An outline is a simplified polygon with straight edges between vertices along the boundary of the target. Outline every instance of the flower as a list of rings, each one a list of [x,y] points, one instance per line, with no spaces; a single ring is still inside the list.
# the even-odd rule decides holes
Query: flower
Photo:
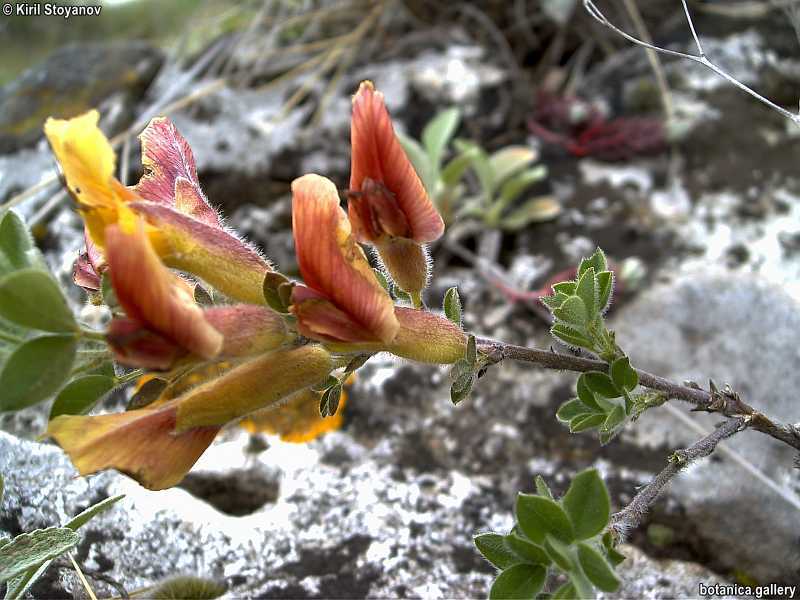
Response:
[[[47,433],[66,451],[82,476],[111,468],[126,473],[150,489],[163,489],[177,484],[211,443],[223,425],[258,410],[275,405],[282,400],[325,379],[334,366],[330,354],[318,345],[307,345],[287,350],[279,350],[249,360],[232,368],[217,378],[197,386],[174,398],[158,399],[147,407],[122,413],[96,416],[58,416],[50,422]]]
[[[298,285],[293,288],[291,310],[297,318],[299,331],[308,337],[324,341],[389,343],[397,335],[399,324],[395,316],[392,299],[379,283],[362,250],[354,238],[346,215],[339,205],[338,193],[333,183],[324,177],[311,174],[295,180],[292,184],[293,229],[297,259],[305,285]]]
[[[222,227],[217,214],[208,203],[200,188],[193,156],[186,142],[167,119],[153,119],[142,135],[142,161],[147,171],[135,188],[127,188],[114,177],[116,158],[109,142],[98,127],[99,114],[95,110],[69,120],[47,119],[44,132],[62,169],[66,184],[84,219],[89,240],[97,246],[98,257],[106,251],[106,231],[110,225],[135,222],[137,216],[145,217],[145,232],[157,255],[168,265],[197,275],[232,298],[249,303],[263,303],[262,284],[264,276],[271,268],[267,261],[253,248]],[[79,261],[76,271],[79,280],[94,285],[85,261]]]
[[[140,217],[137,224],[117,224],[106,227],[106,254],[111,280],[118,301],[127,315],[113,319],[106,336],[118,362],[133,366],[164,370],[172,368],[177,360],[187,354],[206,359],[248,355],[277,348],[287,339],[285,324],[280,316],[267,308],[253,305],[232,305],[203,309],[194,301],[193,290],[187,282],[167,269],[159,260],[145,233],[143,221]]]
[[[363,81],[353,99],[353,110],[351,126],[352,159],[348,211],[355,237],[361,242],[375,245],[385,267],[398,286],[409,293],[417,306],[421,306],[421,292],[427,285],[429,274],[429,262],[423,244],[437,240],[444,232],[444,223],[402,147],[395,132],[381,93],[376,91],[370,81]]]

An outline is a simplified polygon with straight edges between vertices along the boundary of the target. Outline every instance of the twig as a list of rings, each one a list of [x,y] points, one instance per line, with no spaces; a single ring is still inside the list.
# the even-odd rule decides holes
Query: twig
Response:
[[[682,0],[687,18],[697,46],[700,50],[700,55],[695,55],[663,48],[634,37],[617,27],[609,21],[592,0],[583,0],[584,7],[593,18],[625,39],[639,46],[667,55],[689,60],[703,65],[724,79],[796,124],[800,125],[800,114],[793,113],[769,100],[738,80],[708,59],[702,52],[702,47],[694,30],[694,26],[684,0]]]
[[[637,369],[639,384],[646,388],[665,392],[669,398],[684,401],[694,405],[694,410],[717,413],[729,417],[749,417],[749,428],[769,436],[800,451],[800,427],[792,424],[783,424],[773,420],[742,401],[739,395],[726,386],[723,390],[719,390],[711,383],[711,391],[705,391],[695,384],[683,385],[677,384],[659,376]],[[483,339],[478,339],[479,348],[495,363],[505,359],[533,363],[547,369],[568,370],[577,372],[598,371],[607,372],[609,366],[603,361],[534,348],[529,348]]]
[[[97,600],[96,596],[81,570],[72,553],[70,552],[68,555],[77,574],[80,580],[91,600]]]
[[[678,473],[690,464],[701,458],[709,456],[721,441],[748,427],[750,421],[749,417],[730,418],[707,436],[701,439],[685,449],[676,451],[669,459],[667,466],[648,483],[644,488],[640,490],[629,504],[622,510],[612,515],[609,529],[617,540],[622,540],[629,531],[638,527],[642,522],[650,507],[655,501],[663,490]]]

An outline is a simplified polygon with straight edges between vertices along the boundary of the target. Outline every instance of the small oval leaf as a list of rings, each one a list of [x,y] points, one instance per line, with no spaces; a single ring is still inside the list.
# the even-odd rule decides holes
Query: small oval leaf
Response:
[[[475,536],[473,540],[477,548],[480,552],[492,565],[501,570],[523,561],[511,548],[506,541],[506,537],[500,534],[494,533],[484,533]]]
[[[551,534],[557,538],[568,543],[574,540],[574,531],[568,516],[557,502],[545,497],[520,493],[517,499],[515,510],[518,524],[523,533],[535,543],[541,544],[547,534]]]
[[[74,362],[77,344],[75,336],[42,336],[31,340],[18,347],[8,359],[0,375],[0,389],[4,391],[0,399],[0,412],[21,409],[47,399],[58,391],[69,377]]]
[[[38,269],[25,269],[11,273],[0,280],[0,315],[17,324],[29,328],[58,333],[73,332],[77,330],[77,323],[58,285],[48,273]]]
[[[60,415],[79,415],[88,413],[101,398],[114,387],[114,379],[102,375],[88,375],[75,379],[65,386],[58,395],[52,406],[49,418],[52,419]]]
[[[576,539],[583,540],[590,538],[598,534],[607,526],[610,516],[610,501],[607,489],[597,469],[591,468],[578,473],[573,479],[561,502],[574,528]]]
[[[505,569],[496,579],[490,591],[489,598],[493,600],[512,599],[534,599],[541,589],[545,581],[546,571],[542,566],[525,564],[518,564]]]
[[[578,543],[578,557],[582,568],[587,578],[599,589],[606,592],[611,592],[616,591],[619,587],[621,582],[613,569],[599,551],[585,542]]]

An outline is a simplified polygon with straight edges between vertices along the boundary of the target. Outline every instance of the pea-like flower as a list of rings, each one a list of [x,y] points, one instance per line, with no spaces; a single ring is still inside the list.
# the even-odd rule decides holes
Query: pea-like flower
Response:
[[[411,295],[417,305],[421,303],[421,293],[427,284],[429,273],[429,261],[423,244],[434,241],[443,235],[444,222],[429,197],[420,179],[397,138],[382,94],[376,91],[371,82],[364,81],[354,97],[351,130],[352,159],[348,211],[356,240],[375,246],[387,270],[397,285]]]
[[[106,232],[109,225],[134,221],[133,214],[145,217],[145,232],[157,254],[166,265],[198,275],[233,299],[253,303],[263,303],[262,281],[270,266],[258,252],[224,228],[200,189],[193,156],[186,142],[168,119],[154,119],[142,135],[142,160],[147,172],[137,186],[129,189],[114,177],[116,158],[110,143],[97,126],[99,115],[95,110],[69,120],[47,119],[45,132],[62,170],[67,187],[84,219],[89,240],[96,246],[95,259],[89,252],[76,268],[77,279],[95,286],[91,271],[97,272],[98,262],[106,251]]]

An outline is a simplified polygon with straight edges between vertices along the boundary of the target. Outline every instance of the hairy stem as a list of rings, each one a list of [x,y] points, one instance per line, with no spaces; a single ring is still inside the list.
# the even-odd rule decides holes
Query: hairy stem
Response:
[[[612,515],[609,529],[617,540],[622,540],[629,531],[636,528],[641,524],[650,507],[673,478],[682,470],[690,464],[701,458],[709,456],[721,441],[748,427],[750,423],[750,417],[739,417],[729,419],[708,435],[685,449],[676,451],[670,458],[667,466],[650,481],[645,487],[640,490],[629,504],[622,510]]]
[[[718,413],[728,417],[748,417],[748,427],[767,435],[800,451],[800,427],[792,424],[783,424],[775,421],[742,401],[738,394],[726,387],[720,391],[713,387],[710,391],[705,391],[694,384],[688,385],[678,384],[659,376],[637,369],[640,386],[666,393],[669,399],[681,400],[694,405],[694,410]],[[507,359],[536,364],[544,368],[579,372],[596,371],[607,372],[608,364],[600,360],[534,348],[528,348],[485,339],[478,339],[479,350],[488,356],[491,361],[496,363]]]

